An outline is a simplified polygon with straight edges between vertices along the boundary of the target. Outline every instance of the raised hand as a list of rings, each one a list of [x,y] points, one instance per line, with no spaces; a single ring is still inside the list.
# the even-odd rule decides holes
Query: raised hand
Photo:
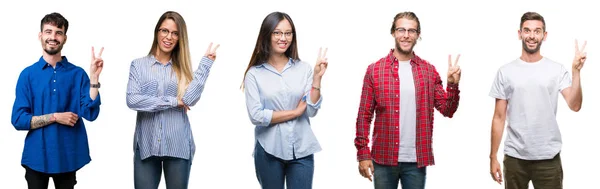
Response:
[[[580,71],[584,64],[586,59],[587,53],[584,51],[587,43],[587,41],[584,41],[584,43],[580,50],[577,40],[575,40],[575,56],[573,62],[573,71]]]
[[[97,81],[101,72],[102,72],[103,66],[103,60],[101,57],[104,49],[103,47],[101,48],[99,53],[97,57],[94,50],[94,47],[92,47],[92,53],[90,69],[92,76],[91,80],[96,80],[97,83]]]
[[[328,62],[326,55],[328,49],[326,47],[324,51],[320,47],[314,70],[314,75],[319,78],[323,76],[327,68]]]
[[[451,56],[450,54],[448,57],[448,74],[447,79],[448,83],[457,84],[459,83],[461,75],[461,70],[458,64],[458,61],[460,57],[460,53],[459,56],[458,54],[454,63],[452,63]]]
[[[216,50],[219,48],[220,44],[217,44],[214,48],[214,50],[212,47],[213,43],[211,42],[208,47],[204,56],[205,56],[214,61],[216,60]]]

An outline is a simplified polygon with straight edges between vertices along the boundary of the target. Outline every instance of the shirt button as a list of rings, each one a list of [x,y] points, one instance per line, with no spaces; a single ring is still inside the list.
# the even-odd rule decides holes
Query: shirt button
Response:
[[[56,71],[53,72],[56,73]]]
[[[395,110],[395,112],[398,112],[398,110]]]
[[[398,126],[396,126],[396,129],[398,129]]]
[[[158,142],[160,142],[160,139],[158,139]]]
[[[399,97],[399,95],[396,95],[396,97]]]
[[[396,65],[395,68],[398,68]]]
[[[56,82],[56,80],[53,80],[53,82]]]
[[[53,91],[56,91],[56,89],[53,89]]]

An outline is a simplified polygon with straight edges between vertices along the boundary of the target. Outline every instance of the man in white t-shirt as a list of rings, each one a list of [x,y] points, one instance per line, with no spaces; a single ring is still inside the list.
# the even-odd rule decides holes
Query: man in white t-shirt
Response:
[[[497,153],[504,129],[505,121],[508,120],[507,135],[504,151],[504,173],[505,185],[507,189],[527,189],[530,181],[536,189],[562,188],[563,175],[560,154],[562,142],[560,133],[556,118],[557,105],[559,92],[564,97],[570,109],[576,112],[580,110],[582,103],[582,91],[580,83],[580,71],[586,59],[585,42],[580,50],[576,40],[576,51],[572,66],[572,81],[567,69],[561,64],[542,56],[540,52],[541,42],[546,40],[547,35],[544,18],[540,14],[533,12],[527,12],[521,18],[519,37],[522,41],[522,54],[520,58],[502,66],[498,71],[489,95],[495,98],[495,111],[492,124],[490,162],[490,173],[494,180],[499,183],[503,181],[501,168],[497,158]]]

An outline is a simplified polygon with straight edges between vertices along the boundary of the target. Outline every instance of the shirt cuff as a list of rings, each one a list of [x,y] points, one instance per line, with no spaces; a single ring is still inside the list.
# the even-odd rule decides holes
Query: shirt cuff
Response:
[[[268,109],[264,109],[263,111],[264,115],[264,117],[262,121],[263,122],[265,126],[267,126],[271,124],[273,114],[273,110]]]
[[[312,90],[310,90],[308,94],[305,97],[304,95],[305,100],[307,103],[307,104],[316,109],[319,109],[322,101],[322,93],[316,103],[313,103],[312,100],[311,96]]]
[[[203,56],[200,62],[199,66],[203,66],[202,65],[208,66],[208,68],[212,67],[213,63],[214,63],[214,61],[205,56]]]
[[[98,107],[101,105],[101,97],[99,92],[94,100],[92,100],[92,101],[89,106],[89,107],[93,108]],[[91,98],[90,99],[91,101]]]
[[[448,83],[447,86],[448,89],[453,90],[458,90],[459,86],[459,84],[457,83]]]
[[[169,102],[171,107],[177,107],[178,105],[178,99],[175,97],[170,96],[167,96],[163,97],[165,101]]]

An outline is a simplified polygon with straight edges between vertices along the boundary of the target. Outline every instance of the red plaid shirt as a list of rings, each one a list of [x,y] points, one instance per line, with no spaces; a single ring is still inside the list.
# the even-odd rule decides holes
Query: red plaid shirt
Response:
[[[399,124],[400,92],[398,70],[398,61],[391,50],[389,54],[378,61],[369,65],[364,78],[360,105],[357,118],[355,145],[358,151],[357,160],[373,160],[379,164],[396,166],[398,162],[398,157],[400,142]],[[432,145],[433,119],[434,106],[442,115],[451,118],[457,109],[459,102],[459,93],[458,84],[447,84],[447,92],[443,87],[441,78],[433,65],[415,55],[410,62],[414,79],[416,104],[416,141],[415,141],[417,165],[419,167],[434,165]],[[368,148],[370,127],[374,113],[376,114],[374,127],[372,151]]]

